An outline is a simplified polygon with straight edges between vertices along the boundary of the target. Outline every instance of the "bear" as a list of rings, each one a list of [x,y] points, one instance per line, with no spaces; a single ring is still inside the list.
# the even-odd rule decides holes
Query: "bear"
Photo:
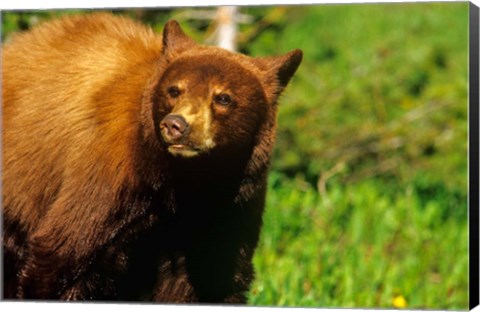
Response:
[[[4,268],[4,299],[149,301],[169,303],[246,303],[246,296],[254,276],[252,258],[259,239],[266,194],[266,181],[275,139],[278,99],[302,61],[302,51],[297,49],[280,56],[253,57],[197,43],[183,32],[178,22],[171,20],[166,23],[161,34],[155,34],[151,28],[129,18],[102,12],[74,15],[43,23],[24,33],[17,34],[3,48],[2,58],[3,160],[3,226],[2,237]]]

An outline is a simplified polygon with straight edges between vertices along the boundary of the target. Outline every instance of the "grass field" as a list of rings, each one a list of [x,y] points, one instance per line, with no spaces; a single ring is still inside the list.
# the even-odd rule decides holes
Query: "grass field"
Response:
[[[329,5],[289,8],[283,22],[286,26],[280,34],[266,32],[250,49],[255,53],[276,53],[300,46],[305,52],[304,62],[280,106],[279,133],[268,197],[261,242],[255,257],[257,278],[250,293],[250,304],[262,306],[330,307],[354,308],[363,307],[434,309],[468,309],[468,234],[466,186],[467,176],[467,117],[467,26],[468,6],[464,4],[430,4],[348,5]],[[379,134],[379,156],[372,160],[363,154],[361,162],[344,156],[356,150],[345,148],[330,160],[322,151],[334,148],[353,138],[362,138],[371,133]],[[326,171],[343,159],[346,169],[340,170],[327,182],[325,191],[320,193],[315,183],[319,177],[310,173]],[[411,109],[421,108],[427,102],[444,103],[441,107],[413,122],[402,119]],[[446,144],[435,143],[434,156],[421,147],[428,142],[438,142],[445,128],[449,129],[452,138]],[[390,149],[381,143],[395,136],[402,138],[408,143],[398,149]],[[383,173],[376,165],[385,159],[394,160],[392,170]],[[357,140],[360,150],[369,148],[366,140]],[[370,174],[359,174],[371,167]],[[398,130],[389,132],[396,122]]]
[[[255,257],[257,278],[250,295],[250,304],[262,306],[342,307],[402,307],[395,299],[404,297],[407,308],[467,309],[468,300],[468,240],[466,204],[462,197],[456,202],[443,201],[441,196],[425,201],[413,187],[405,187],[394,191],[375,181],[366,181],[346,187],[332,185],[328,195],[322,197],[308,184],[299,187],[298,183],[282,181],[274,173],[270,179],[270,190],[261,243]],[[458,209],[453,215],[447,211]]]

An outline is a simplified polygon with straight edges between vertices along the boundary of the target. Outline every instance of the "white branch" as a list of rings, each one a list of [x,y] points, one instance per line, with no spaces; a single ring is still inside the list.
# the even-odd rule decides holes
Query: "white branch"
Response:
[[[236,51],[236,38],[238,30],[237,22],[236,17],[238,11],[238,7],[234,6],[223,6],[218,8],[216,20],[217,22],[216,45],[222,48],[232,51]]]

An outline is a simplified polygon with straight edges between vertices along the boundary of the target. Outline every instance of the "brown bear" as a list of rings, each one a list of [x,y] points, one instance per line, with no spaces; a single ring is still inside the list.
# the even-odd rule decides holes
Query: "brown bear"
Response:
[[[67,17],[43,24],[25,33],[16,35],[3,49],[2,61],[3,77],[3,218],[4,298],[76,300],[101,300],[179,302],[243,303],[253,277],[252,258],[259,237],[265,200],[267,172],[275,136],[277,99],[301,62],[302,51],[295,50],[283,56],[254,58],[213,47],[199,45],[185,35],[175,20],[166,23],[162,36],[155,35],[152,30],[129,19],[104,13]]]

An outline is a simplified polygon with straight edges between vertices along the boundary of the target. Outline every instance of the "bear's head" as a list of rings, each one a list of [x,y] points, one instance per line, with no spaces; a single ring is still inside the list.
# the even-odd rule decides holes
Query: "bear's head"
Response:
[[[265,131],[263,140],[273,141],[273,134],[276,116],[276,102],[279,95],[285,87],[301,62],[302,54],[301,50],[295,50],[285,55],[276,57],[253,58],[216,47],[199,45],[186,35],[175,21],[169,21],[165,26],[163,34],[163,55],[159,65],[160,70],[153,86],[152,108],[153,124],[157,138],[172,157],[192,158],[202,155],[228,151],[233,152],[254,146],[260,132]]]

